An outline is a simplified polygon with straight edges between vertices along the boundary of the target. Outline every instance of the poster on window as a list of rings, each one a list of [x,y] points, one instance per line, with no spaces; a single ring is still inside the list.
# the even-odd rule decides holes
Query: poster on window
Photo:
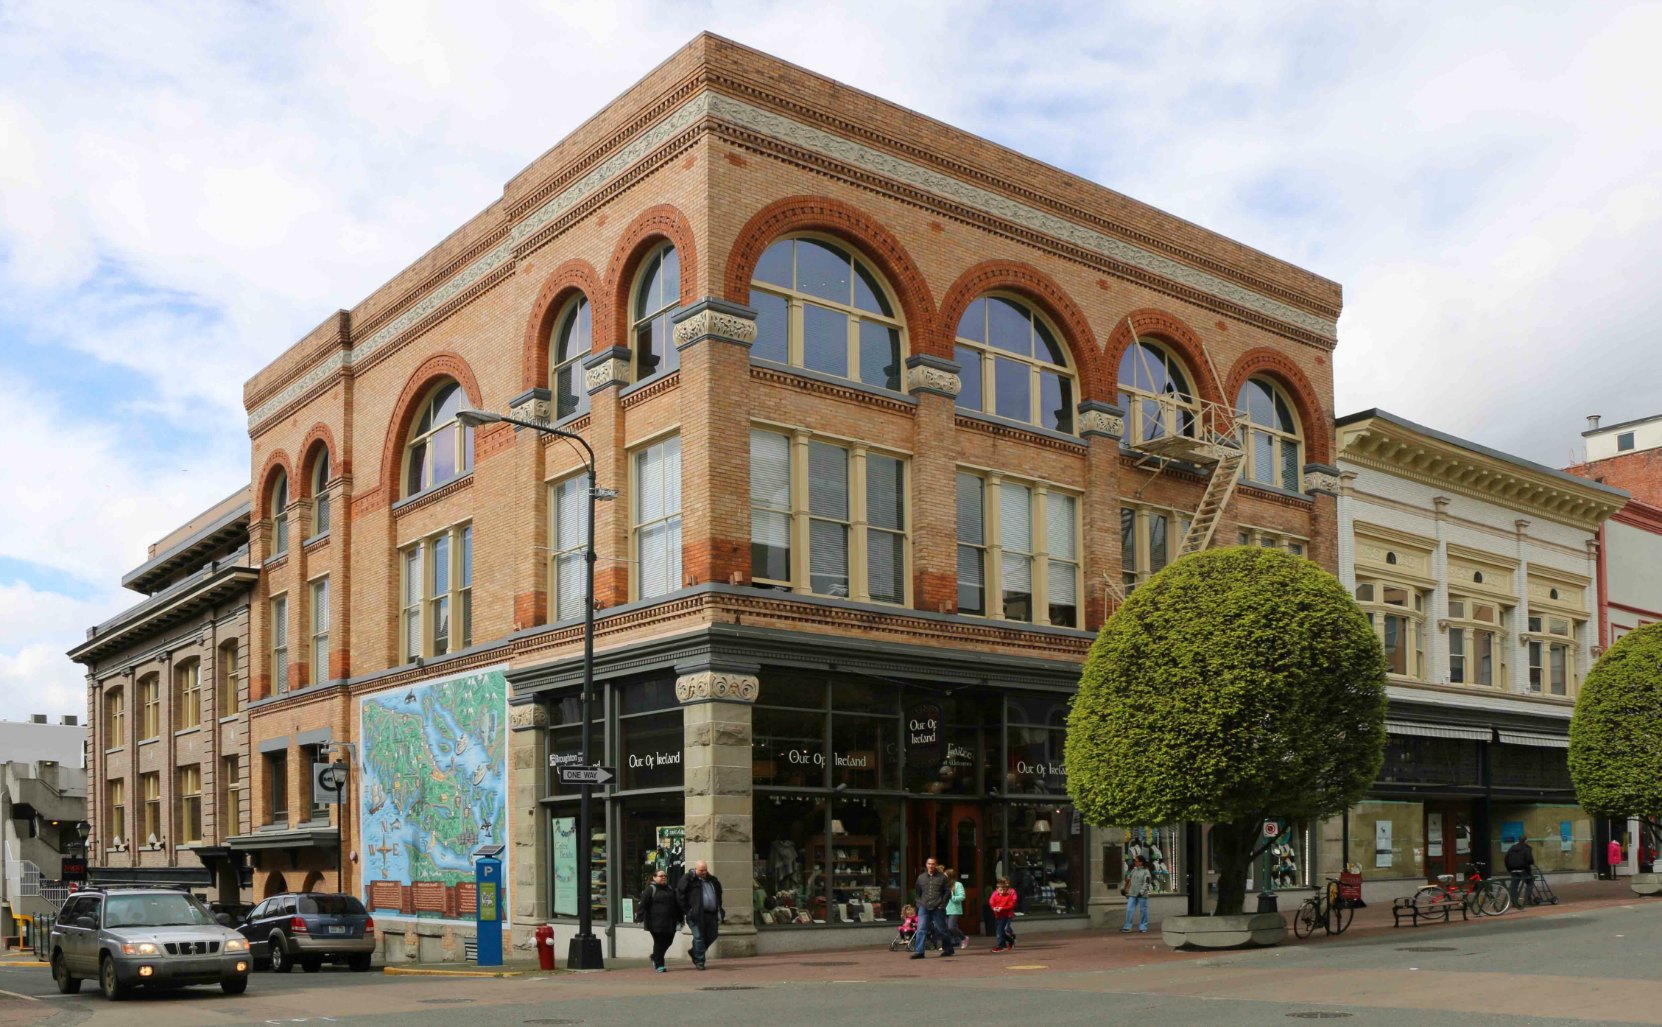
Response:
[[[1443,814],[1438,812],[1428,812],[1426,821],[1427,837],[1427,857],[1437,858],[1443,856]]]
[[[1390,820],[1377,820],[1375,824],[1375,854],[1376,868],[1389,868],[1393,862],[1393,826]]]
[[[577,819],[573,817],[552,819],[553,847],[552,858],[554,870],[554,915],[559,916],[576,916],[578,911],[576,880],[578,871]]]
[[[1510,847],[1524,838],[1524,825],[1522,821],[1507,821],[1502,824],[1501,830],[1502,844],[1505,847]]]
[[[1560,834],[1559,843],[1561,852],[1567,853],[1572,851],[1574,843],[1574,834],[1571,821],[1560,821]]]

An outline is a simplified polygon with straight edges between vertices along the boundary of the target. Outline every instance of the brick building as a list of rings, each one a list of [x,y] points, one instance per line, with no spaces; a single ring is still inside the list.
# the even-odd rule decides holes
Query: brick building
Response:
[[[1657,416],[1600,427],[1598,417],[1590,418],[1591,426],[1584,434],[1587,462],[1566,469],[1571,473],[1627,491],[1633,499],[1600,530],[1600,643],[1606,647],[1633,628],[1662,620],[1662,416]]]
[[[68,654],[86,667],[88,687],[87,810],[92,829],[87,844],[90,879],[96,883],[190,883],[221,901],[236,902],[247,876],[245,861],[226,844],[247,825],[245,800],[248,601],[260,572],[248,557],[249,493],[246,486],[151,545],[146,562],[123,576],[122,584],[148,597],[87,632],[87,639]]]
[[[538,923],[572,927],[577,846],[596,852],[595,910],[613,952],[646,951],[627,913],[647,865],[708,859],[727,887],[726,952],[850,944],[850,931],[892,932],[906,883],[930,853],[963,871],[974,906],[998,872],[1018,880],[1028,928],[1077,923],[1111,905],[1125,845],[1160,846],[1166,891],[1190,889],[1175,828],[1086,828],[1069,804],[1060,756],[1066,704],[1093,633],[1120,596],[1180,552],[1215,540],[1289,547],[1336,571],[1331,362],[1341,290],[1331,282],[1059,170],[728,41],[702,34],[509,182],[500,198],[356,307],[332,316],[246,384],[254,474],[250,542],[262,571],[250,620],[249,801],[258,895],[331,871],[338,827],[358,861],[345,871],[388,931],[388,955],[460,956],[470,848],[505,842],[515,945]],[[454,417],[465,406],[550,419],[595,447],[600,485],[619,494],[599,507],[596,647],[602,757],[623,775],[597,806],[596,838],[576,839],[572,796],[552,783],[551,764],[575,759],[582,624],[583,485],[575,446],[501,424],[467,430]],[[347,813],[297,810],[320,745],[357,745]]]

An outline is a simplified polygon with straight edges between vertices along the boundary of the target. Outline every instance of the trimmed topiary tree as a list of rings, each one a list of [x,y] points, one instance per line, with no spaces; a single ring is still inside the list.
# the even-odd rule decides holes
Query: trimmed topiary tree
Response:
[[[1096,825],[1209,822],[1219,875],[1217,914],[1241,914],[1250,863],[1263,849],[1262,822],[1271,816],[1311,820],[1343,811],[1362,798],[1380,770],[1385,738],[1385,655],[1367,619],[1338,580],[1309,561],[1259,546],[1213,549],[1181,559],[1143,583],[1105,624],[1088,657],[1069,717],[1065,754],[1070,793],[1085,819]]]
[[[1662,815],[1662,623],[1652,623],[1624,635],[1595,663],[1579,692],[1571,724],[1568,764],[1580,806],[1598,816],[1655,818]]]

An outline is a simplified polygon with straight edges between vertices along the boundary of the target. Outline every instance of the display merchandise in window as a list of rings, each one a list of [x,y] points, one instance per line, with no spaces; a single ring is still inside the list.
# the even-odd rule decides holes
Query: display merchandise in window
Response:
[[[1139,854],[1147,860],[1151,875],[1151,890],[1157,894],[1171,894],[1180,890],[1182,879],[1176,868],[1181,853],[1182,835],[1179,825],[1108,827],[1102,829],[1101,835],[1104,839],[1102,877],[1105,884],[1117,889]]]
[[[754,839],[753,900],[758,923],[778,925],[807,925],[826,922],[828,909],[825,852],[822,844],[816,862],[810,860],[810,839],[824,839],[825,802],[818,798],[757,794],[753,801],[753,835]]]
[[[686,871],[685,818],[683,795],[679,794],[632,797],[620,801],[618,818],[622,857],[619,896],[624,908],[620,909],[620,922],[633,922],[633,902],[657,871],[665,872],[673,889]]]
[[[1008,830],[1007,864],[995,866],[993,877],[1008,876],[1018,895],[1017,913],[1025,915],[1048,914],[1069,914],[1082,912],[1087,898],[1083,874],[1084,860],[1084,826],[1071,805],[1047,805],[1033,806],[1012,804],[1007,808]]]

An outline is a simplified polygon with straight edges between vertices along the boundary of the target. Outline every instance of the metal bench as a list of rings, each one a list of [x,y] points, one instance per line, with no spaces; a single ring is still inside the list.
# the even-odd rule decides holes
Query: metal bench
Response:
[[[1462,920],[1469,920],[1467,905],[1463,899],[1440,890],[1432,891],[1428,889],[1420,892],[1413,896],[1397,898],[1392,904],[1393,927],[1400,927],[1406,917],[1412,927],[1418,927],[1422,921],[1449,923],[1455,910],[1460,913]]]

